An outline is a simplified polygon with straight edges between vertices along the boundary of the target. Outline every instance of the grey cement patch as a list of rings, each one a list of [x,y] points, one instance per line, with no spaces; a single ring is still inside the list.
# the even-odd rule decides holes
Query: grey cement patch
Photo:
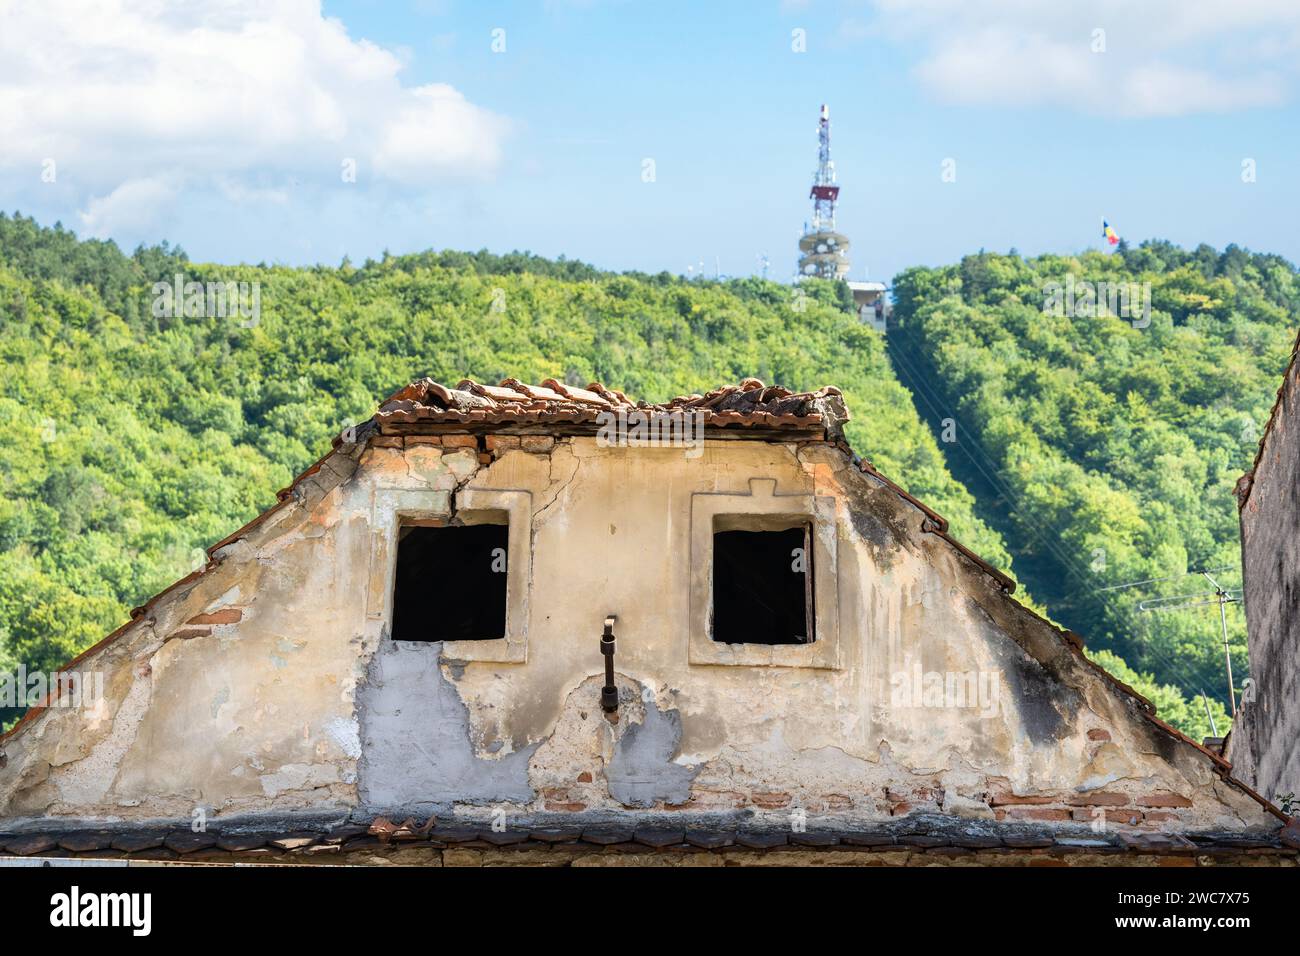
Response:
[[[375,810],[431,811],[457,803],[530,802],[536,796],[527,778],[528,763],[538,744],[497,759],[480,759],[471,745],[468,708],[438,667],[442,643],[397,642],[385,638],[371,663],[366,683],[358,691],[358,710],[362,742],[358,787],[362,805]]]
[[[668,804],[681,804],[690,799],[690,785],[698,769],[672,763],[680,743],[682,732],[680,713],[676,710],[661,712],[653,702],[646,702],[644,722],[630,725],[619,740],[606,772],[610,795],[624,805],[635,807],[652,807],[659,799]]]

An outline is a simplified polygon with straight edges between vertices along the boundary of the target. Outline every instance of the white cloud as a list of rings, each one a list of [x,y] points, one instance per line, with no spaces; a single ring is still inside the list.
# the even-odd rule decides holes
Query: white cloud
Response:
[[[87,235],[99,238],[108,238],[114,235],[127,234],[137,235],[157,225],[162,213],[178,193],[177,184],[165,177],[133,179],[123,183],[106,196],[91,198],[86,209],[79,214],[82,224]]]
[[[317,0],[193,0],[182,5],[156,0],[0,0],[0,168],[37,167],[44,158],[56,159],[61,181],[75,181],[83,200],[83,221],[95,231],[110,230],[127,215],[127,203],[141,202],[144,217],[185,189],[216,189],[232,201],[276,201],[286,180],[339,184],[343,159],[355,159],[358,183],[386,180],[409,186],[427,186],[452,178],[488,178],[498,165],[509,123],[445,84],[403,85],[403,62],[398,53],[350,36],[340,21],[323,17]]]
[[[1229,6],[1215,0],[1102,0],[1078,4],[1032,2],[1028,0],[876,0],[877,28],[894,41],[919,44],[923,55],[913,71],[925,89],[942,101],[966,105],[1047,106],[1111,116],[1171,116],[1275,106],[1285,102],[1297,77],[1296,54],[1300,49],[1300,4],[1292,0],[1238,0]],[[1100,38],[1105,52],[1095,49]]]

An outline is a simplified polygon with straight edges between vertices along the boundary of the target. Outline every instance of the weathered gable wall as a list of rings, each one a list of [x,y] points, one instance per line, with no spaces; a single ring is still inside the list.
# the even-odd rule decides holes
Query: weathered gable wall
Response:
[[[1275,801],[1287,794],[1300,794],[1300,637],[1300,363],[1289,367],[1240,517],[1247,628],[1253,690],[1244,696],[1230,739],[1230,757],[1236,775]]]
[[[288,811],[354,802],[358,746],[353,702],[355,685],[365,672],[358,661],[366,655],[360,618],[348,596],[369,568],[368,529],[357,504],[367,494],[363,483],[340,484],[332,469],[352,465],[345,458],[299,488],[306,497],[278,510],[246,536],[215,552],[206,572],[167,593],[117,637],[76,665],[80,671],[102,671],[108,676],[104,702],[91,711],[55,707],[43,711],[2,744],[7,759],[0,773],[0,811],[8,816],[59,815],[135,818],[188,817],[198,808],[242,810],[272,806]]]
[[[297,491],[303,497],[217,553],[215,567],[153,605],[142,619],[84,663],[108,672],[107,701],[99,713],[46,710],[3,743],[0,815],[187,819],[199,806],[209,813],[396,811],[441,813],[750,815],[783,823],[793,810],[817,817],[874,820],[925,810],[977,818],[1146,826],[1242,828],[1272,825],[1257,803],[1221,780],[1208,757],[1160,730],[1075,654],[1054,630],[999,592],[995,581],[938,536],[921,532],[922,514],[832,446],[712,439],[697,459],[674,448],[601,448],[593,438],[494,438],[490,465],[468,435],[443,440],[382,438],[352,459],[340,453]],[[692,643],[693,589],[708,577],[690,556],[701,515],[774,496],[820,509],[818,555],[832,556],[835,575],[818,583],[819,643],[808,648],[735,652]],[[512,571],[526,563],[530,578],[509,600],[527,649],[396,643],[386,638],[397,513],[459,515],[502,502],[528,527],[511,544]],[[617,614],[619,721],[611,724],[600,712],[600,626],[606,614]]]

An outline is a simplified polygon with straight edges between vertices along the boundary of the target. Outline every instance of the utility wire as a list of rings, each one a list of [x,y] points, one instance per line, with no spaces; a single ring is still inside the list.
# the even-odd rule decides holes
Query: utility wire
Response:
[[[1061,527],[1038,521],[1034,509],[1026,505],[999,476],[986,469],[971,452],[971,447],[981,455],[996,473],[998,467],[977,437],[971,439],[968,447],[966,441],[958,442],[972,464],[1011,506],[1012,512],[1007,516],[1013,520],[1016,509],[1033,519],[1029,524],[1023,521],[1018,523],[1031,529],[1031,543],[1039,543],[1085,586],[1091,584],[1079,559],[1063,551],[1057,542],[1046,536],[1046,530],[1062,531]],[[918,393],[939,421],[946,416],[941,408],[942,398],[931,390],[927,381],[904,356],[902,350],[891,342],[887,333],[883,335],[887,353],[914,384],[913,391]],[[1170,672],[1187,682],[1183,690],[1204,683],[1204,675],[1198,674],[1194,663],[1174,658],[1152,645],[1147,646],[1148,655],[1166,666]]]

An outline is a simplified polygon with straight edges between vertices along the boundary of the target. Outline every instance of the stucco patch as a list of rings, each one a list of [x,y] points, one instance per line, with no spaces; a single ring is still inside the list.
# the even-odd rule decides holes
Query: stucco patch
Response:
[[[634,807],[650,807],[660,800],[668,804],[683,804],[690,798],[690,785],[698,771],[695,767],[679,765],[673,761],[682,737],[681,715],[677,710],[661,711],[652,700],[645,704],[643,722],[629,726],[619,740],[606,772],[610,795],[623,804]]]
[[[383,640],[372,661],[365,684],[358,688],[358,709],[363,753],[359,762],[359,793],[363,806],[377,810],[427,811],[457,803],[530,802],[534,795],[527,778],[528,762],[537,745],[496,758],[480,758],[471,740],[469,712],[451,682],[444,677],[438,664],[443,644]]]
[[[285,792],[306,790],[341,782],[340,776],[336,767],[328,764],[286,764],[273,773],[263,775],[258,779],[266,796],[272,797]]]
[[[139,724],[140,716],[148,705],[150,696],[150,681],[146,678],[136,678],[120,707],[111,733],[91,750],[85,758],[62,769],[55,777],[61,800],[71,805],[99,803],[104,800],[114,770],[134,740]]]

